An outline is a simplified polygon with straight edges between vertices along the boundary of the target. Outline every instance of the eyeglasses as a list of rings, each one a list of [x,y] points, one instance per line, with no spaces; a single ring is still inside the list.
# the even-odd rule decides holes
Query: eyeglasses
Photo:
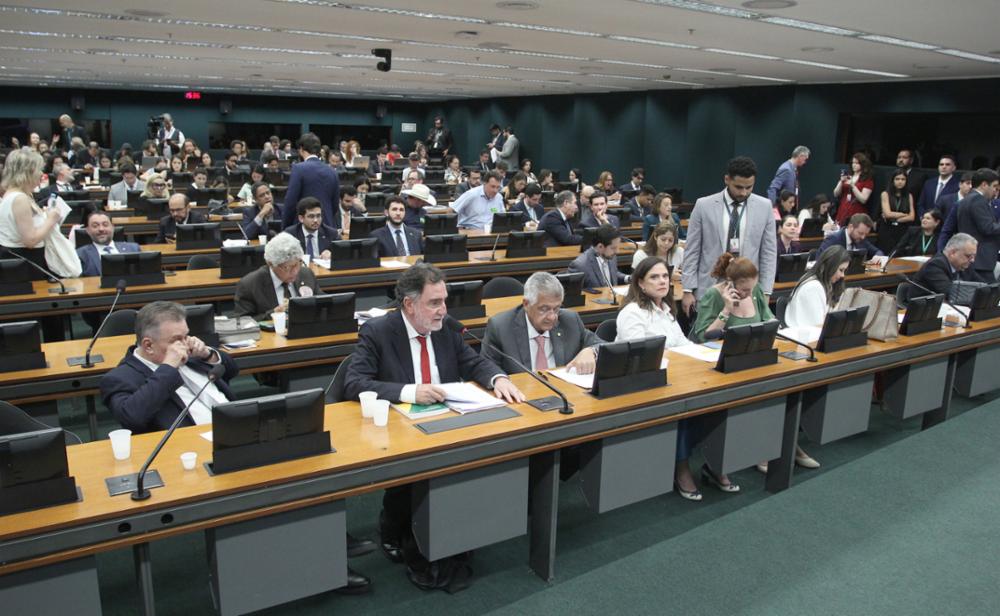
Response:
[[[534,310],[538,311],[542,315],[548,315],[557,314],[562,307],[560,304],[555,306],[535,306]]]

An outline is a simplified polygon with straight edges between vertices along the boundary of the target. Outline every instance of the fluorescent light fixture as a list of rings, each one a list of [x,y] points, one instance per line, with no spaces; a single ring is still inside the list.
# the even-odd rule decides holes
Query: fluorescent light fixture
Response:
[[[440,72],[416,71],[412,70],[402,69],[393,69],[394,74],[395,73],[411,75],[432,76],[444,76],[448,73]],[[302,83],[308,83],[307,81]]]
[[[793,59],[785,59],[785,62],[802,65],[835,70],[848,70],[848,67],[833,64]]]
[[[647,81],[648,79],[644,77],[631,76],[627,75],[604,74],[590,73],[586,73],[587,76],[592,77],[604,78],[617,79],[639,81]]]
[[[773,17],[769,16],[758,19],[762,22],[790,27],[828,34],[851,37],[855,37],[861,34],[857,31],[800,20],[782,17]]]
[[[885,77],[900,78],[908,78],[909,75],[873,70],[863,69],[858,69],[850,68],[849,71],[855,73],[872,75]]]
[[[542,57],[547,58],[580,61],[585,61],[588,59],[583,57],[570,55],[556,54],[508,49],[496,50],[502,53],[532,57]]]
[[[523,71],[543,73],[561,74],[568,75],[579,75],[583,73],[576,71],[563,70],[551,69],[544,69],[529,67],[512,67],[519,71]]]
[[[729,50],[717,48],[704,48],[703,51],[721,54],[767,60],[779,60],[780,58],[775,56],[745,52]]]
[[[869,41],[923,50],[935,50],[939,48],[938,46],[888,36],[872,34],[863,34],[857,38]]]
[[[757,19],[761,14],[736,8],[689,0],[632,0],[644,4],[649,4],[713,14],[746,19]]]
[[[549,33],[565,34],[569,35],[593,37],[602,37],[605,35],[598,33],[561,28],[541,25],[527,24],[523,24],[508,22],[493,22],[489,25],[500,27],[505,27],[538,31]]]
[[[451,60],[425,60],[428,62],[443,64],[489,68],[494,68],[505,69],[514,68],[507,65],[475,62],[470,62]]]
[[[482,24],[488,23],[485,19],[470,17],[452,15],[385,7],[380,7],[364,5],[341,5],[336,8],[347,8],[360,11],[377,13],[426,19],[453,21],[465,23]]]
[[[682,49],[698,49],[698,46],[651,39],[639,37],[616,35],[609,35],[608,38],[614,40],[668,47]]]
[[[617,65],[638,67],[658,69],[669,69],[670,67],[663,65],[633,62],[614,60],[607,60],[597,59],[596,62],[607,64]]]
[[[676,70],[684,72],[699,73],[728,76],[732,76],[732,73],[727,72],[702,69],[680,68],[676,68]]]
[[[736,76],[743,78],[757,80],[785,83],[790,83],[795,80],[787,79],[770,77],[747,74],[737,74]]]
[[[392,42],[392,39],[368,36],[353,35],[306,30],[288,29],[283,31],[289,34],[308,36],[312,36],[332,38],[340,38],[350,40],[357,40],[369,42]]]
[[[608,89],[621,90],[632,90],[632,88],[621,86],[602,84],[595,86],[588,84],[579,84],[580,86],[588,88],[592,88],[596,87]]]
[[[937,52],[948,55],[965,59],[995,63],[1000,63],[1000,57],[994,57],[985,55],[950,49],[938,49]]]
[[[706,85],[700,83],[680,81],[674,80],[656,79],[652,81],[668,84],[684,85],[693,86],[701,86]]]
[[[306,55],[312,55],[335,56],[336,54],[329,52],[284,48],[270,47],[265,47],[246,45],[242,45],[237,47],[239,50],[273,53],[301,54]]]

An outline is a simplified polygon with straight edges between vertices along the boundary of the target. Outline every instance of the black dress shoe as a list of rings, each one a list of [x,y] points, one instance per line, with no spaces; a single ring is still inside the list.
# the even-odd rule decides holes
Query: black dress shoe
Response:
[[[403,551],[399,542],[395,539],[383,537],[380,541],[379,545],[384,555],[393,563],[404,563]]]
[[[347,557],[355,557],[370,553],[376,549],[376,545],[373,541],[366,539],[357,539],[347,532]]]
[[[368,593],[372,590],[373,586],[371,580],[366,576],[352,569],[348,568],[347,581],[347,585],[337,589],[333,592],[340,594],[349,595],[356,595]]]

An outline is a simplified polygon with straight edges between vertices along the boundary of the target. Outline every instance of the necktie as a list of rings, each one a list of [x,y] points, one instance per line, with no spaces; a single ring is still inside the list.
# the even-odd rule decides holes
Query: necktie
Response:
[[[729,225],[727,237],[727,249],[730,249],[732,245],[732,240],[739,237],[740,216],[739,212],[738,203],[734,201],[731,208]]]
[[[934,203],[935,202],[936,203],[944,187],[944,183],[939,181],[935,195]]]
[[[537,348],[536,352],[535,365],[535,370],[543,370],[548,369],[546,350],[545,343],[546,345],[546,336],[539,334],[535,339]]]
[[[313,245],[314,237],[313,233],[306,236],[306,254],[311,257],[315,256],[314,249],[314,243]]]
[[[104,249],[103,248],[105,254],[112,254],[112,251],[110,246],[105,246]]]
[[[421,381],[422,384],[431,384],[431,375],[430,360],[425,336],[418,335],[417,339],[420,346],[420,359]]]
[[[395,232],[396,237],[395,240],[397,255],[395,256],[406,256],[406,249],[401,230],[397,229]]]
[[[283,299],[286,300],[290,300],[292,296],[292,292],[288,283],[282,283]]]

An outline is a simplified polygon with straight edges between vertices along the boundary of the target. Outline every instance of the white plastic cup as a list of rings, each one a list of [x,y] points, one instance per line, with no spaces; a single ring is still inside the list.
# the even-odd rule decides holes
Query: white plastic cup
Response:
[[[130,458],[131,452],[131,430],[125,429],[120,429],[109,432],[109,437],[111,444],[114,458],[117,460],[126,460]]]
[[[272,319],[275,329],[275,333],[282,335],[287,335],[287,312],[274,312],[272,315]]]
[[[185,452],[180,455],[180,459],[183,467],[186,470],[194,470],[196,466],[197,460],[197,452]]]
[[[374,425],[380,427],[386,426],[388,422],[389,404],[389,400],[375,400],[373,404],[373,415]]]
[[[371,391],[367,391],[359,393],[359,400],[361,403],[362,417],[368,419],[373,418],[374,407],[378,396],[377,392]]]
[[[484,228],[484,232],[487,234],[490,234],[491,232],[492,224],[490,223],[491,224],[486,224]]]
[[[267,236],[268,235],[264,234],[263,235],[259,235],[258,238],[259,245],[264,246],[267,244]]]

